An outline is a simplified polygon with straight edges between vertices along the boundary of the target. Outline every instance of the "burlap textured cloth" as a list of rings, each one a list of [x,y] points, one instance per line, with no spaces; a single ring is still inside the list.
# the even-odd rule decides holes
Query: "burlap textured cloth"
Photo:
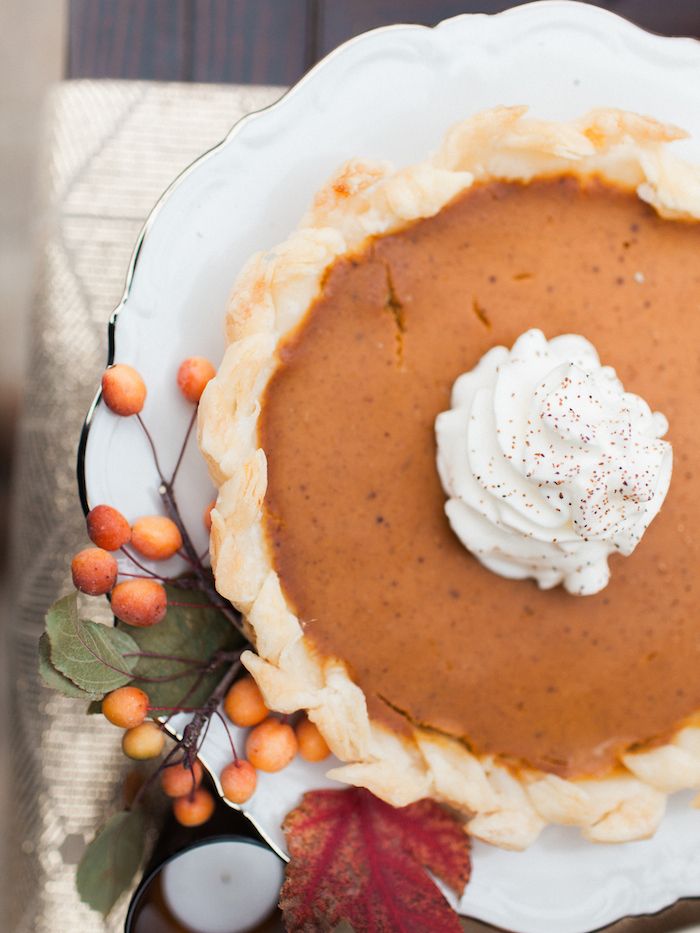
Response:
[[[79,902],[74,885],[75,867],[87,842],[115,805],[125,763],[119,745],[119,732],[98,717],[86,716],[81,702],[64,699],[42,687],[37,672],[36,648],[47,606],[70,588],[69,557],[86,542],[75,477],[76,449],[82,422],[106,360],[106,323],[120,297],[132,248],[142,223],[159,195],[184,167],[219,140],[240,117],[275,100],[281,88],[83,81],[59,85],[48,99],[44,153],[45,225],[31,329],[30,367],[19,441],[13,532],[14,611],[9,636],[11,691],[12,808],[5,879],[9,882],[10,930],[16,933],[115,933],[123,928],[126,895],[106,922]],[[618,923],[614,929],[650,933],[680,928],[700,915],[697,905],[684,904],[658,918]],[[485,926],[467,921],[465,931],[485,930]]]

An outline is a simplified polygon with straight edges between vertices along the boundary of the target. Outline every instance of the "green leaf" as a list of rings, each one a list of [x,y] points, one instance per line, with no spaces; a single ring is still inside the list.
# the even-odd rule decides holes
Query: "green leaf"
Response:
[[[102,713],[102,705],[101,700],[92,700],[89,704],[86,710],[86,715],[94,715]]]
[[[203,609],[170,606],[163,620],[156,625],[144,628],[121,625],[121,631],[128,631],[140,651],[191,659],[207,663],[218,650],[232,651],[243,644],[243,638],[227,619],[218,611],[210,608],[206,596],[195,590],[185,590],[167,586],[168,600],[199,604]],[[179,662],[160,658],[139,658],[133,683],[147,692],[152,706],[173,707],[178,705],[197,706],[204,704],[222,678],[225,668],[221,667],[215,671],[204,676],[195,690],[183,701],[197,679],[198,673],[190,673],[191,668]],[[151,683],[147,678],[161,678],[180,673],[184,675],[165,682]]]
[[[40,636],[38,650],[39,662],[38,666],[40,677],[46,686],[59,692],[68,697],[75,698],[87,698],[91,696],[77,686],[54,667],[51,661],[51,650],[48,636],[45,632]]]
[[[121,894],[127,889],[143,858],[145,842],[145,819],[142,811],[124,811],[114,814],[87,847],[78,867],[76,881],[78,892],[82,901],[106,917]]]
[[[72,593],[53,604],[46,616],[46,629],[50,643],[51,662],[56,669],[93,698],[100,698],[110,691],[131,681],[137,659],[123,655],[137,651],[138,647],[132,638],[121,630],[86,620],[80,620],[78,616],[77,593]]]

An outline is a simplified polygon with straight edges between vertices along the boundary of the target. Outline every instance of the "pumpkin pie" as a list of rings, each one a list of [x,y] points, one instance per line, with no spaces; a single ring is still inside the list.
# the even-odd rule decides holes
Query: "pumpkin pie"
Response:
[[[237,279],[226,314],[226,355],[200,403],[199,442],[219,492],[212,518],[211,552],[217,588],[244,613],[256,651],[243,656],[271,708],[283,712],[307,709],[340,762],[330,776],[368,789],[398,807],[429,795],[465,812],[469,833],[502,847],[525,848],[548,823],[572,824],[592,841],[621,842],[649,836],[660,823],[669,793],[700,786],[700,626],[699,603],[700,531],[698,396],[700,385],[700,170],[676,157],[669,144],[685,134],[646,117],[600,109],[570,124],[535,120],[518,107],[491,109],[453,127],[434,156],[408,169],[354,158],[319,192],[300,226],[283,244],[252,257]],[[586,595],[500,575],[464,547],[445,513],[446,494],[436,463],[435,419],[449,409],[453,384],[495,347],[508,347],[535,328],[548,338],[571,333],[586,337],[629,389],[667,417],[674,466],[667,497],[632,554],[610,556],[608,584]]]

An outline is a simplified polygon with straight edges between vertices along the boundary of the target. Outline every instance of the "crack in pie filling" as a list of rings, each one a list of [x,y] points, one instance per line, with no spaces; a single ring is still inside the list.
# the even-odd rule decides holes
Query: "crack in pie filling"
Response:
[[[300,227],[281,246],[251,258],[236,282],[228,309],[226,356],[200,403],[199,440],[219,492],[212,518],[212,557],[218,590],[244,612],[256,650],[243,656],[271,708],[284,712],[307,709],[341,763],[330,776],[371,790],[396,806],[430,795],[465,812],[469,833],[506,848],[526,848],[548,822],[577,825],[591,841],[619,842],[647,837],[661,821],[669,793],[700,786],[700,621],[698,614],[700,535],[698,395],[700,373],[700,169],[676,158],[668,144],[685,134],[644,117],[613,110],[597,110],[570,124],[528,119],[523,108],[497,108],[455,125],[431,159],[407,169],[353,159],[320,191]],[[453,383],[496,347],[507,348],[536,328],[548,339],[581,334],[615,370],[626,392],[640,396],[659,416],[648,442],[658,464],[673,445],[673,471],[665,500],[634,549],[609,557],[609,575],[575,596],[549,575],[549,589],[494,573],[463,546],[445,514],[446,497],[436,463],[435,418],[449,410]]]

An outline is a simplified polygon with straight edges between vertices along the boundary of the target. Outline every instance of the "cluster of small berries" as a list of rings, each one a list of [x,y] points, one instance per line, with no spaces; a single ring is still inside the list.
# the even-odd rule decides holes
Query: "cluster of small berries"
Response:
[[[146,718],[150,709],[148,696],[143,690],[132,686],[124,686],[109,693],[102,701],[102,711],[109,722],[125,730],[122,740],[122,749],[129,758],[136,760],[146,760],[158,757],[163,751],[165,743],[165,733],[158,723]],[[210,793],[200,786],[203,776],[203,768],[196,759],[190,769],[183,761],[163,766],[160,773],[161,786],[165,794],[173,799],[173,809],[177,820],[184,826],[195,826],[207,822],[214,810],[214,801]]]
[[[143,568],[131,551],[150,561],[168,560],[183,549],[183,532],[174,520],[164,515],[143,516],[131,525],[120,511],[108,505],[97,505],[87,515],[87,533],[94,546],[75,555],[72,562],[73,583],[79,591],[95,596],[111,593],[111,606],[116,618],[133,626],[151,626],[163,619],[168,603],[163,578]],[[233,758],[218,775],[225,797],[234,804],[244,804],[255,793],[258,771],[277,772],[286,767],[298,754],[309,762],[323,761],[331,752],[316,726],[304,715],[292,725],[285,717],[272,716],[253,677],[245,676],[233,683],[224,698],[223,709],[230,722],[248,730],[245,746],[245,758],[238,757],[232,744]],[[164,726],[147,716],[155,711],[143,689],[126,685],[109,693],[102,701],[102,711],[109,721],[123,729],[122,748],[127,756],[138,761],[160,757],[165,747]],[[202,785],[203,769],[199,761],[188,757],[184,752],[181,759],[172,763],[167,755],[159,769],[161,788],[172,799],[174,816],[184,826],[197,826],[207,821],[214,812],[214,798]],[[124,363],[107,368],[102,379],[102,399],[116,415],[139,418],[146,399],[146,386],[138,371]],[[199,356],[183,361],[176,379],[184,398],[196,405],[215,370],[211,363]],[[117,583],[119,568],[113,552],[121,551],[148,576],[130,574],[134,578]],[[210,531],[212,502],[205,511],[204,523]]]
[[[271,715],[253,678],[249,675],[241,678],[232,685],[224,700],[224,712],[233,723],[242,728],[250,728],[245,744],[246,760],[236,759],[227,766],[219,777],[226,797],[233,802],[240,804],[246,802],[255,791],[257,780],[257,771],[274,772],[282,770],[293,760],[297,753],[307,761],[316,762],[324,760],[331,752],[316,726],[304,715],[293,726],[285,719]]]
[[[132,626],[151,626],[163,618],[167,609],[167,595],[161,581],[155,575],[143,576],[132,574],[135,578],[117,583],[119,568],[113,552],[123,550],[136,566],[140,566],[125,549],[127,545],[141,556],[152,561],[167,560],[179,552],[183,545],[182,533],[175,521],[164,515],[143,516],[131,525],[120,511],[108,505],[102,504],[94,507],[87,516],[87,530],[94,547],[84,549],[74,556],[71,566],[73,582],[77,589],[92,596],[111,594],[111,606],[116,617]],[[140,374],[130,365],[116,364],[105,371],[102,378],[102,398],[111,411],[123,417],[140,416],[146,397],[146,386]],[[197,405],[207,383],[216,374],[213,365],[202,357],[187,358],[180,366],[177,375],[177,383],[185,399]],[[211,510],[214,503],[210,503],[204,514],[205,526],[211,527]]]
[[[154,515],[141,517],[131,527],[121,512],[108,505],[97,505],[87,515],[88,535],[95,546],[80,551],[73,558],[71,565],[73,583],[78,590],[92,596],[111,593],[111,605],[114,615],[122,621],[135,626],[149,626],[161,621],[167,610],[167,596],[164,586],[157,578],[140,576],[117,583],[119,568],[112,551],[121,550],[128,544],[141,555],[150,560],[166,560],[178,552],[182,545],[181,533],[174,521],[166,516]]]
[[[223,707],[228,718],[237,726],[250,729],[245,744],[246,759],[235,756],[221,771],[219,778],[225,797],[234,804],[243,804],[251,798],[257,786],[257,771],[276,772],[286,767],[297,754],[309,762],[323,761],[331,752],[317,727],[304,715],[294,725],[270,713],[253,678],[247,675],[234,682],[225,697]],[[140,760],[158,757],[163,751],[165,739],[163,730],[158,723],[146,718],[150,710],[148,694],[136,687],[126,686],[112,691],[102,701],[102,711],[109,721],[125,730],[122,741],[123,752],[130,758]],[[172,764],[166,763],[160,774],[161,786],[166,795],[173,798],[173,813],[183,826],[197,826],[207,821],[214,812],[214,801],[209,791],[200,786],[204,771],[196,759],[192,768],[183,761]]]

